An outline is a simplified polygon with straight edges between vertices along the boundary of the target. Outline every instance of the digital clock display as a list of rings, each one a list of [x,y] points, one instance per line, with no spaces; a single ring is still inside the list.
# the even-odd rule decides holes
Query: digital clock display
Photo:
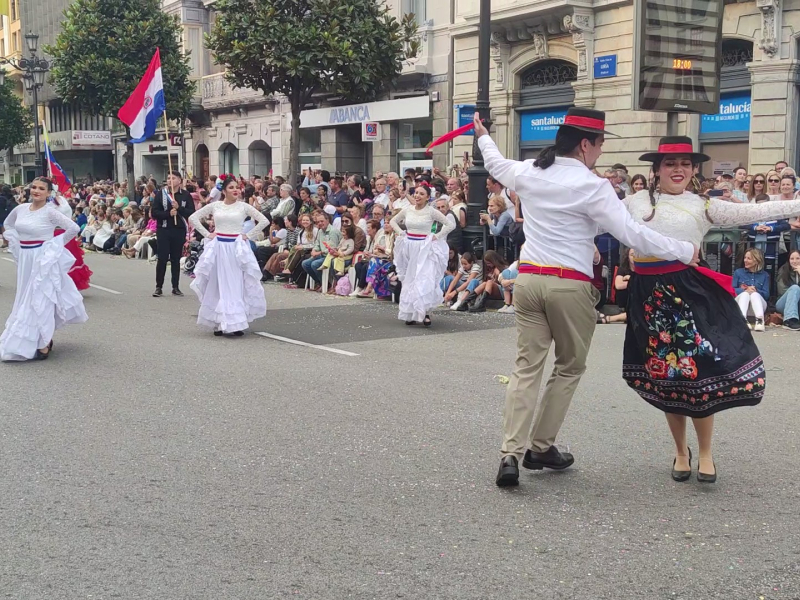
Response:
[[[719,88],[721,61],[721,26],[724,0],[634,0],[635,14],[634,105],[637,110],[715,114],[719,111]]]

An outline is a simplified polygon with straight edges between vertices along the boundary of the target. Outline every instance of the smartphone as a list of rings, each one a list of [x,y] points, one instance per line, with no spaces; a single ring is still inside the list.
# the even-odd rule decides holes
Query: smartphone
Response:
[[[723,190],[718,190],[712,189],[707,192],[708,197],[721,197],[725,194]]]

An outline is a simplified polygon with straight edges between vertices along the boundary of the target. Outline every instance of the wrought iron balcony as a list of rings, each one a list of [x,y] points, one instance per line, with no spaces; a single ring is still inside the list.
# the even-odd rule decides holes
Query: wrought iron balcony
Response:
[[[202,97],[202,105],[205,110],[210,110],[256,104],[262,104],[273,100],[272,96],[265,96],[262,91],[245,88],[238,88],[233,86],[224,79],[224,72],[204,77],[200,81]]]

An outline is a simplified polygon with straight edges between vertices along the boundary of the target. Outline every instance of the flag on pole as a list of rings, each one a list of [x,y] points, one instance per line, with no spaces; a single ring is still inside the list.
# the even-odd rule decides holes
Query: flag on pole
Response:
[[[148,68],[144,76],[131,95],[118,113],[118,118],[130,128],[131,142],[136,143],[143,142],[155,134],[158,122],[166,107],[163,89],[162,73],[159,48],[157,48]]]
[[[45,146],[44,147],[46,162],[47,160],[48,171],[56,189],[63,195],[68,194],[71,184],[69,178],[55,159],[52,153],[48,133],[44,121],[42,121],[42,126]]]

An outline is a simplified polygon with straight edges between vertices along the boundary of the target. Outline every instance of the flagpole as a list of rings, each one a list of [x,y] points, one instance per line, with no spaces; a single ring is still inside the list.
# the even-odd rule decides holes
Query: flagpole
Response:
[[[46,127],[45,121],[43,118],[41,122],[42,129],[44,133],[45,141],[48,147],[50,146],[48,133]],[[48,177],[52,180],[53,176],[50,161],[45,159],[47,165],[47,169]]]
[[[168,158],[168,165],[169,173],[167,178],[169,181],[169,176],[171,175],[172,171],[171,155],[170,150],[169,131],[167,117],[167,112],[165,108],[163,115],[164,119],[165,134],[165,138]],[[171,183],[170,186],[173,201],[175,201],[175,192],[174,187]],[[177,224],[177,214],[173,216],[175,226]]]

